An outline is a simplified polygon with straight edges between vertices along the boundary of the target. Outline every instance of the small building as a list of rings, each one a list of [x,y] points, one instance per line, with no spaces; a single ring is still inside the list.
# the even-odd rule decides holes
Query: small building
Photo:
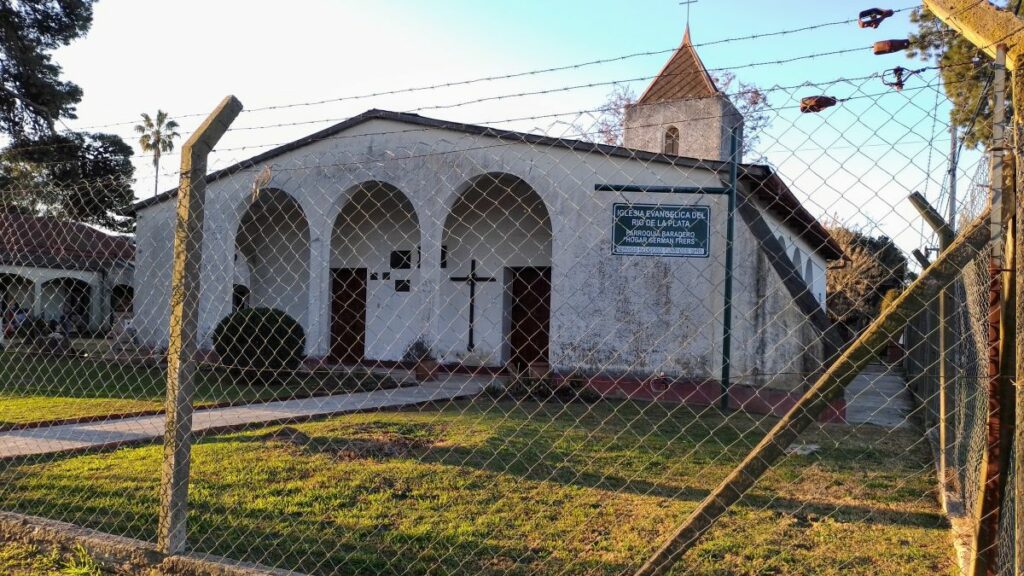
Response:
[[[742,131],[742,117],[713,83],[687,37],[627,118],[624,147],[610,146],[433,119],[414,114],[374,110],[208,175],[198,330],[205,348],[216,325],[238,307],[272,307],[286,312],[304,326],[307,355],[335,364],[398,363],[415,342],[425,343],[445,364],[496,369],[543,362],[559,372],[581,371],[599,374],[666,375],[675,379],[714,380],[721,372],[727,197],[714,193],[666,194],[681,187],[712,191],[728,183],[730,134]],[[748,221],[736,217],[732,372],[741,383],[792,389],[821,364],[823,351],[807,310],[797,306]],[[824,308],[826,263],[841,256],[839,248],[770,166],[741,165],[738,186]],[[138,221],[136,329],[141,343],[158,348],[167,346],[176,190],[135,204]]]
[[[131,237],[111,234],[85,224],[49,217],[0,212],[0,320],[9,331],[15,319],[32,318],[64,322],[80,334],[105,331],[119,314],[130,314],[133,300],[134,242]]]

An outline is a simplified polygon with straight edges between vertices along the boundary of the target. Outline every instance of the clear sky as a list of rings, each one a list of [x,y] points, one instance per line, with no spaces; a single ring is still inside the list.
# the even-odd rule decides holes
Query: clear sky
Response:
[[[209,111],[226,94],[235,94],[248,109],[308,102],[554,67],[642,52],[670,50],[680,43],[687,12],[676,0],[507,0],[379,1],[333,0],[252,1],[202,0],[100,0],[90,34],[55,54],[67,77],[85,89],[75,128],[117,124],[97,129],[117,133],[136,146],[131,127],[140,113],[160,108],[179,118],[186,134],[201,118],[185,116]],[[934,175],[927,191],[936,201],[949,144],[943,124],[948,108],[936,95],[934,71],[911,81],[903,94],[888,89],[877,79],[829,83],[838,78],[857,78],[897,66],[923,66],[902,54],[875,57],[868,48],[877,40],[906,37],[910,27],[907,10],[884,22],[879,30],[862,30],[852,23],[754,40],[713,42],[855,18],[865,5],[841,1],[809,3],[805,0],[701,0],[690,7],[691,34],[708,69],[732,68],[739,78],[766,88],[813,83],[805,87],[770,91],[770,104],[777,109],[771,131],[762,140],[762,150],[817,216],[831,215],[899,237],[907,248],[920,242],[907,232],[918,223],[898,213],[908,206],[900,203],[910,190],[926,188],[926,171]],[[371,108],[420,111],[427,116],[564,135],[565,125],[550,117],[518,121],[510,119],[592,109],[602,104],[612,82],[628,82],[639,94],[668,57],[667,52],[563,71],[440,89],[243,114],[221,144],[214,167],[240,160]],[[819,93],[858,98],[818,116],[801,115],[794,108],[800,97]],[[148,158],[139,158],[137,191],[141,197],[151,193],[152,171]],[[778,64],[755,64],[853,48],[860,51]],[[168,158],[161,172],[173,172],[178,159]],[[453,106],[464,101],[507,96],[481,103]],[[902,9],[914,5],[905,1],[883,7]],[[554,90],[544,95],[514,96],[540,90]],[[169,173],[160,188],[175,184]],[[939,123],[931,118],[938,105]]]

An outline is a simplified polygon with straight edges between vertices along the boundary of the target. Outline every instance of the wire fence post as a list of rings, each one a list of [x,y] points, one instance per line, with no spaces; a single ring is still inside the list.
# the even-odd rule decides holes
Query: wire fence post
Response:
[[[1021,385],[1024,380],[1024,362],[1018,361],[1024,351],[1024,331],[1018,329],[1024,325],[1024,292],[1020,283],[1015,283],[1014,287],[1016,331],[1015,335],[1015,355],[1018,360],[1015,365],[1014,421],[1013,458],[1014,474],[1013,499],[1014,503],[1013,535],[1014,557],[1014,574],[1024,574],[1024,499],[1024,389]],[[1024,55],[1016,57],[1012,80],[1013,124],[1014,179],[1013,228],[1015,244],[1014,256],[1022,252],[1022,236],[1016,226],[1021,210],[1022,195],[1015,193],[1024,188],[1024,116],[1020,111],[1024,110],[1024,72]],[[1024,260],[1016,256],[1013,265],[1015,280],[1024,270]]]
[[[740,148],[738,129],[734,128],[730,131],[730,150],[728,195],[724,287],[723,326],[721,382],[721,395],[720,404],[722,410],[728,410],[731,378],[733,282],[736,206],[738,171]]]
[[[195,357],[197,346],[198,319],[207,158],[212,149],[242,109],[242,104],[233,96],[227,96],[182,146],[171,277],[170,327],[167,364],[166,414],[158,532],[158,549],[169,556],[185,550],[188,493],[192,434],[192,400],[194,391]]]
[[[1003,433],[1002,388],[1003,372],[1005,365],[1001,345],[1006,328],[1004,320],[1005,294],[1002,270],[1005,265],[1005,250],[1001,243],[997,242],[993,244],[989,269],[990,279],[989,302],[988,399],[986,448],[982,453],[981,469],[982,476],[977,488],[979,505],[975,513],[975,538],[972,550],[971,574],[978,575],[990,573],[995,570],[997,559],[999,520],[1006,467],[1002,464],[1007,455],[1002,449],[1005,442]],[[1006,49],[1000,45],[997,50],[994,65],[991,161],[991,227],[993,236],[1006,230],[1004,187],[1005,75]]]
[[[948,430],[948,395],[949,384],[955,369],[952,356],[952,348],[955,337],[952,316],[953,310],[952,295],[953,287],[948,287],[941,291],[937,308],[937,318],[938,330],[928,332],[928,340],[938,337],[938,345],[933,347],[937,355],[937,363],[938,374],[937,385],[932,389],[936,381],[929,377],[929,389],[926,398],[937,397],[938,405],[938,419],[936,426],[938,430],[939,440],[938,470],[943,508],[946,507]],[[945,252],[953,241],[954,233],[948,222],[944,220],[940,214],[921,194],[914,192],[909,199],[917,211],[938,236],[940,249]]]

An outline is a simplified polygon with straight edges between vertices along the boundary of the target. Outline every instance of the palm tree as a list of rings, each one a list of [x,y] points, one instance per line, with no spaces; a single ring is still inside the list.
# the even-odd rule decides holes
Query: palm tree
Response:
[[[141,113],[143,122],[134,126],[135,131],[140,134],[139,144],[143,152],[149,152],[153,154],[153,162],[155,170],[154,195],[159,194],[159,166],[161,154],[172,152],[174,148],[173,139],[180,137],[177,131],[179,124],[173,120],[169,120],[166,112],[158,110],[154,119],[147,113]]]

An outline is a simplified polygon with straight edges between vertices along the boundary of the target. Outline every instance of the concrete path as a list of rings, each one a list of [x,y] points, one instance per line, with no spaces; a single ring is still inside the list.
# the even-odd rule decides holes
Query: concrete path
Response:
[[[848,387],[845,394],[846,406],[846,420],[852,424],[873,424],[891,429],[910,425],[908,418],[913,409],[912,397],[902,373],[880,364],[872,364],[863,370]]]
[[[252,424],[264,424],[383,408],[391,408],[471,396],[480,392],[491,379],[453,374],[441,376],[437,381],[414,387],[273,402],[217,409],[198,410],[194,413],[193,431],[204,433],[240,427]],[[163,438],[165,415],[156,415],[78,424],[71,424],[12,431],[0,433],[0,460],[26,456],[80,450],[106,448],[124,444],[139,443]]]

